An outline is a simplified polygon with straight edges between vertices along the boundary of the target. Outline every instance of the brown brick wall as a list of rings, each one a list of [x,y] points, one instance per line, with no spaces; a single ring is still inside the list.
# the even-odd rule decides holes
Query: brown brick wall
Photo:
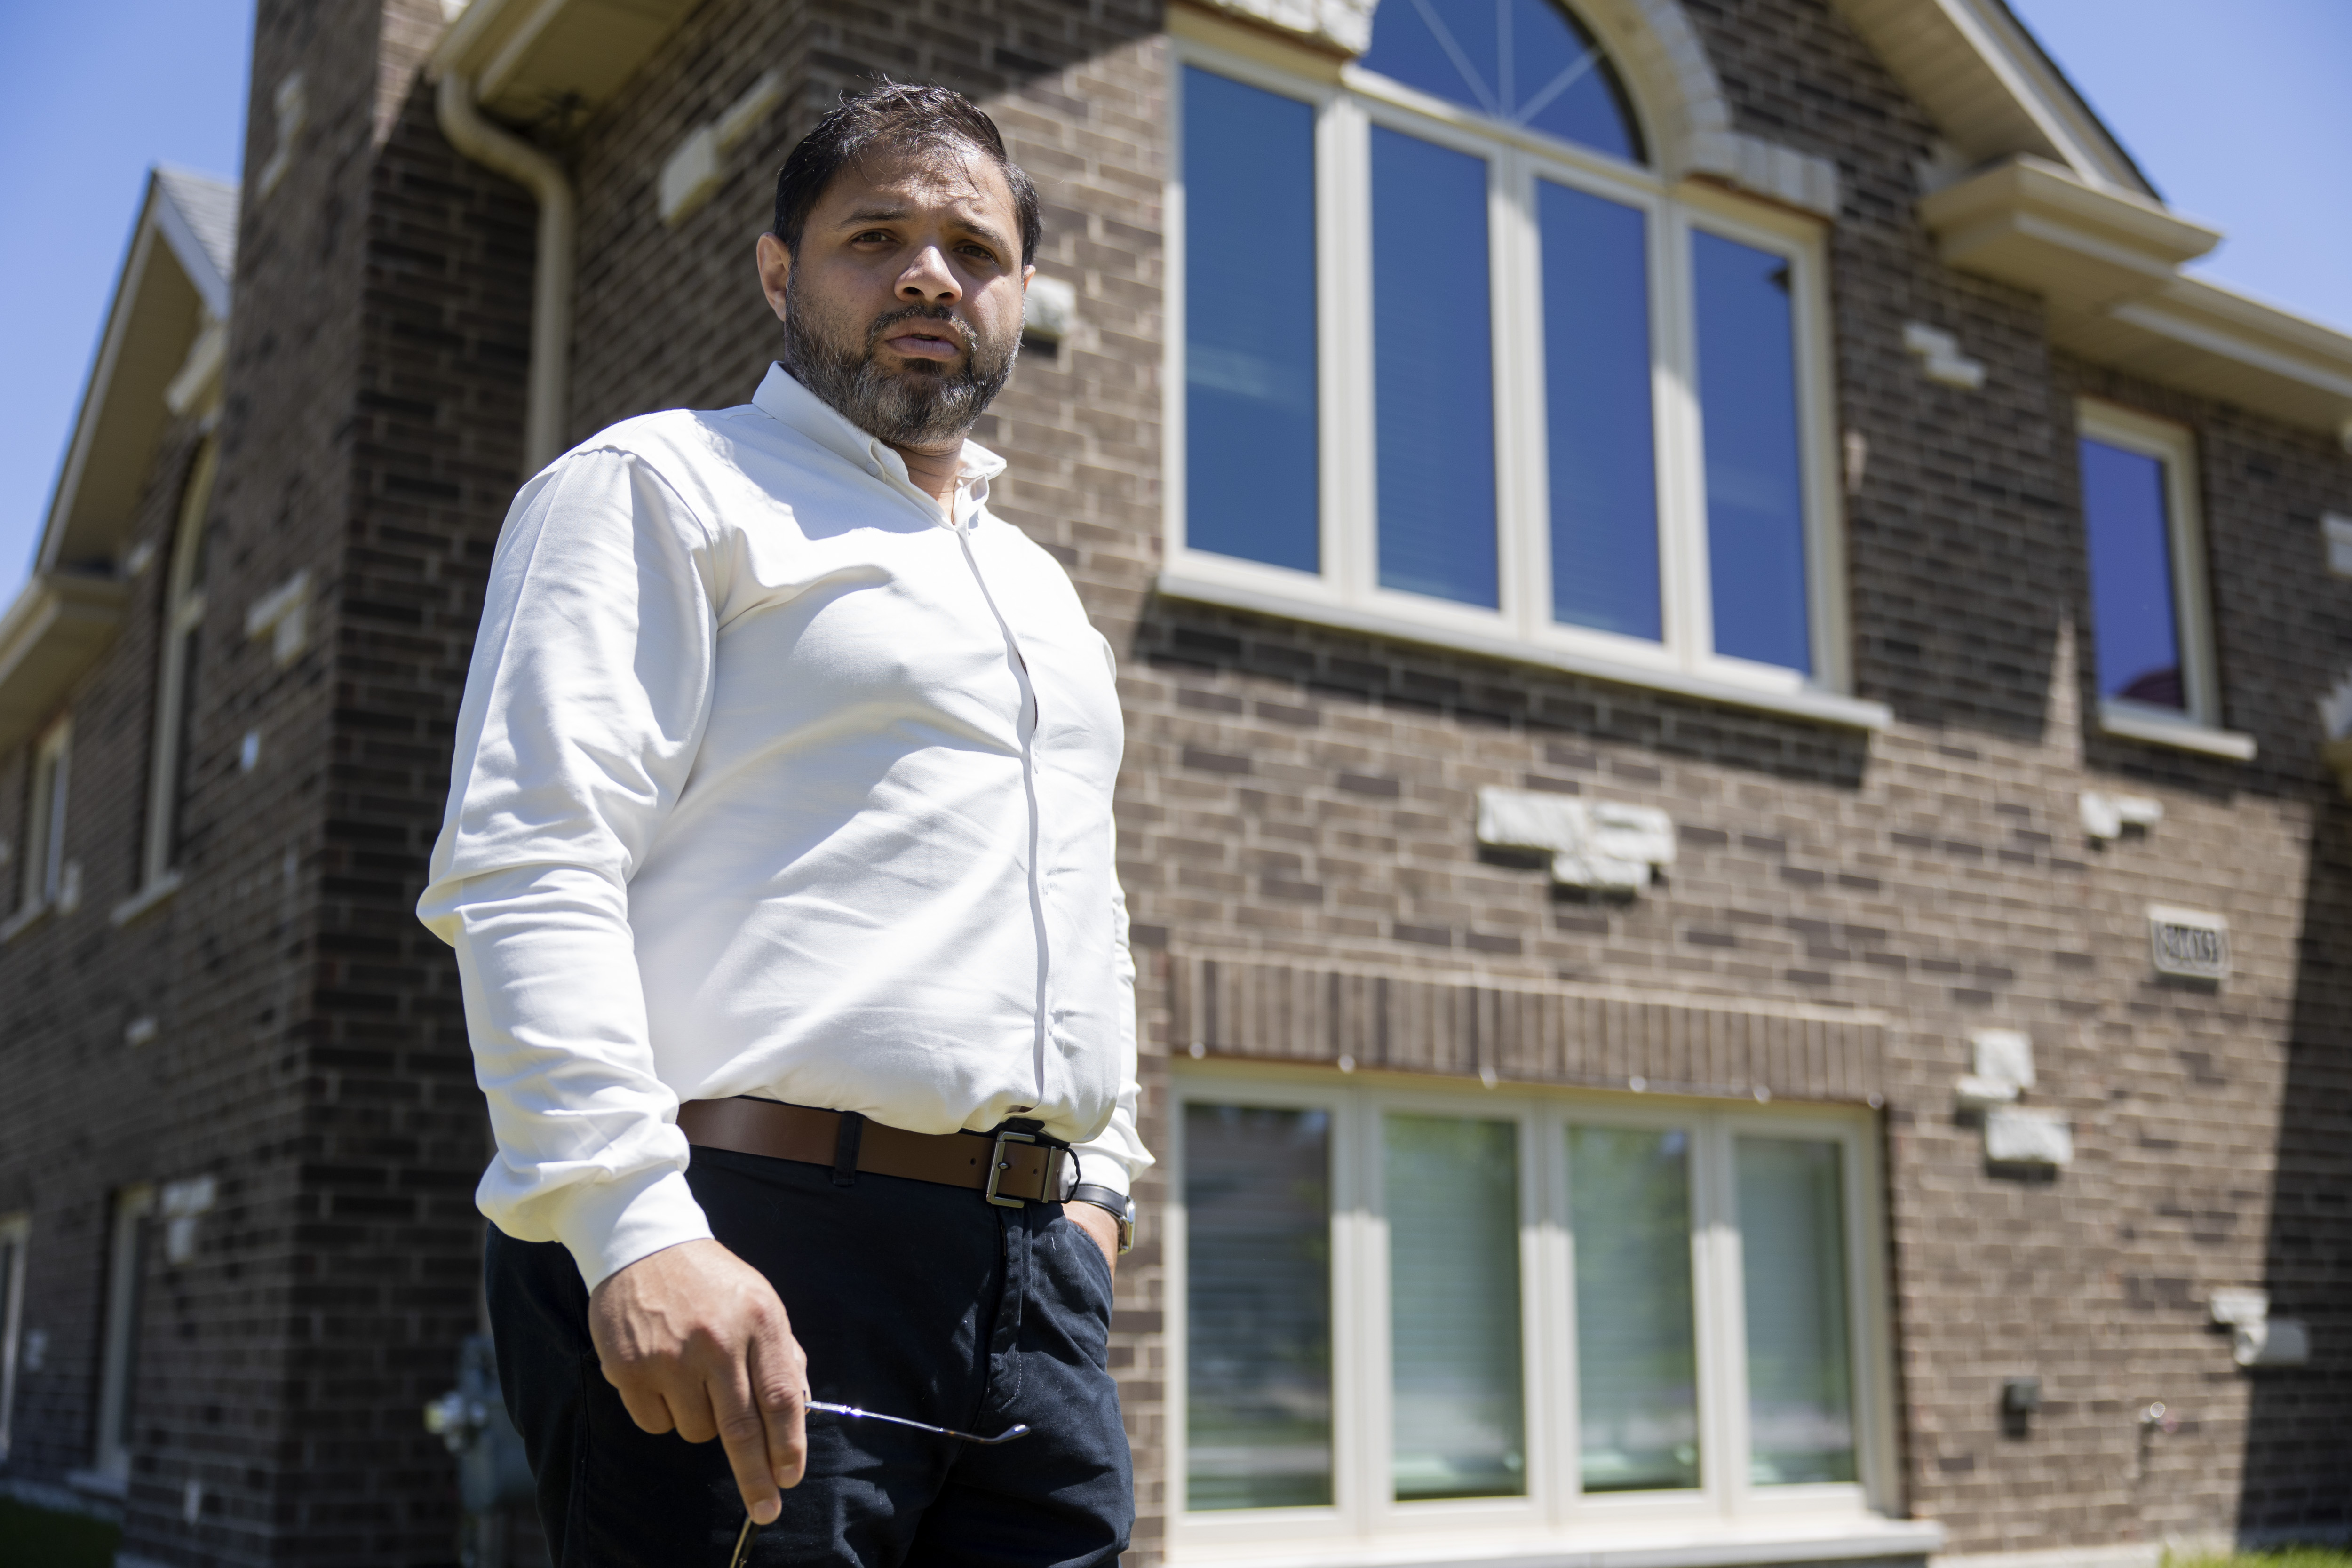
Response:
[[[1091,9],[1066,8],[1046,27],[1007,6],[937,6],[914,14],[706,5],[583,142],[583,260],[576,434],[647,406],[740,401],[771,355],[774,331],[742,254],[767,216],[769,161],[840,86],[877,68],[981,92],[1047,193],[1046,269],[1080,286],[1080,338],[1024,363],[982,437],[1012,458],[1002,510],[1063,557],[1128,662],[1122,863],[1147,963],[1154,1135],[1168,1048],[1192,1038],[1168,993],[1218,965],[1277,990],[1374,973],[1436,994],[1561,995],[1611,986],[1699,1011],[1881,1016],[1907,1494],[1969,1549],[2137,1539],[2235,1524],[2256,1389],[2200,1319],[2209,1288],[2265,1279],[2271,1170],[2305,952],[2344,935],[2304,931],[2304,865],[2322,789],[2306,715],[2323,677],[2312,638],[2344,640],[2312,562],[2311,517],[2348,488],[2340,453],[2220,410],[2186,416],[2273,452],[2252,510],[2305,521],[2269,527],[2238,559],[2277,563],[2244,591],[2216,568],[2231,721],[2258,734],[2263,758],[2250,767],[2158,752],[2090,731],[2075,630],[2087,615],[2067,405],[2077,372],[2053,358],[2033,299],[1944,269],[1910,212],[1933,130],[1850,33],[1816,0],[1689,5],[1745,129],[1838,161],[1847,205],[1831,237],[1842,424],[1867,442],[1868,460],[1847,506],[1858,688],[1893,705],[1896,728],[1875,737],[1150,596],[1158,524],[1162,50]],[[1627,902],[1555,896],[1541,873],[1479,858],[1469,831],[1475,790],[1492,784],[1663,804],[1682,826],[1682,857],[1668,882]],[[2074,1121],[2078,1163],[2047,1185],[1993,1176],[1950,1101],[1974,1026],[2028,1028],[2044,1075],[2039,1100]],[[713,202],[671,233],[654,216],[653,176],[677,139],[771,65],[791,84],[781,119],[737,153]],[[1149,1555],[1160,1540],[1162,1286],[1151,1225],[1122,1272],[1119,1329]],[[2152,983],[2139,910],[2154,899],[2223,910],[2240,943],[2240,973],[2216,993]],[[2163,793],[2168,816],[2152,836],[2096,848],[2078,827],[2077,795],[2128,778]],[[1990,375],[1975,395],[1927,383],[1900,343],[1910,320],[1952,329]],[[2307,1493],[2327,1454],[2273,1442],[2249,1499]],[[2040,1373],[2050,1402],[2027,1437],[2001,1434],[1999,1378]],[[2134,1411],[2158,1397],[2187,1418],[2142,1458]],[[2344,1424],[2341,1395],[2299,1394],[2309,1432]],[[2313,637],[2286,633],[2247,591],[2288,597]],[[1022,26],[1038,69],[992,73]],[[2284,1520],[2299,1504],[2249,1501],[2248,1523]],[[2217,498],[2213,549],[2237,536]],[[1237,1054],[1280,1049],[1267,1024]],[[2258,672],[2243,638],[2276,642]]]
[[[2352,600],[2321,569],[2316,516],[2352,508],[2352,460],[2325,441],[2053,354],[2033,299],[1944,269],[1910,213],[1932,130],[1822,0],[1685,0],[1745,129],[1839,162],[1846,207],[1830,237],[1840,422],[1868,451],[1846,502],[1856,684],[1896,716],[1875,736],[1158,596],[1164,52],[1156,5],[945,0],[892,9],[706,0],[609,108],[566,143],[583,197],[572,435],[649,407],[742,401],[776,342],[749,266],[778,153],[844,88],[877,69],[982,96],[1045,196],[1044,269],[1077,286],[1079,329],[1055,352],[1029,351],[979,436],[1013,460],[997,505],[1066,563],[1126,665],[1120,854],[1145,979],[1147,1138],[1165,1141],[1165,1091],[1184,1054],[1339,1056],[1431,1071],[1596,1083],[1639,1074],[1701,1089],[1883,1101],[1906,1501],[1970,1550],[2341,1525],[2352,1406],[2345,951],[2352,928],[2352,813],[2316,764],[2313,701],[2352,653]],[[152,604],[79,697],[75,845],[90,831],[84,911],[0,948],[0,1046],[50,1113],[6,1121],[0,1207],[34,1207],[35,1322],[53,1329],[49,1366],[19,1399],[38,1475],[77,1459],[107,1184],[214,1169],[225,1184],[196,1266],[156,1273],[131,1531],[136,1550],[178,1563],[446,1562],[452,1515],[447,1464],[415,1425],[471,1321],[480,1125],[448,963],[412,919],[489,550],[515,479],[532,238],[529,200],[448,152],[410,67],[433,33],[423,0],[270,0],[259,19],[253,163],[270,153],[268,94],[297,58],[311,77],[311,137],[284,185],[247,211],[192,775],[187,889],[129,932],[105,926],[110,881],[129,877]],[[2225,707],[2262,754],[2238,764],[2102,736],[2093,724],[2071,399],[2088,391],[2182,421],[2198,431]],[[1584,899],[1472,842],[1475,792],[1495,784],[1663,805],[1681,829],[1672,875],[1630,900]],[[2047,1106],[2072,1121],[2077,1163],[2046,1183],[1990,1173],[1950,1096],[1971,1028],[2028,1029]],[[1141,1244],[1122,1267],[1114,1344],[1139,1470],[1138,1563],[1164,1542],[1165,1291],[1152,1173]],[[768,68],[788,89],[703,209],[667,230],[652,196],[662,158]],[[2262,1284],[2315,1327],[2311,1369],[2248,1375],[2203,1318],[2211,1288]],[[2154,980],[2141,917],[2150,900],[2221,910],[2238,966],[2219,988]],[[317,582],[311,651],[285,672],[241,636],[243,607],[301,564]],[[1953,330],[1989,375],[1974,395],[1927,382],[1900,343],[1909,320]],[[2159,795],[2163,822],[2102,847],[2080,830],[2079,793],[2115,786]],[[2000,1427],[1999,1380],[2040,1374],[2045,1411],[2022,1436]],[[164,1035],[139,1054],[120,1039],[149,984]],[[0,826],[22,811],[22,753],[0,761]],[[2158,1398],[2181,1426],[2144,1440],[2135,1413]],[[211,1490],[197,1531],[177,1521],[190,1476]],[[246,730],[262,731],[262,766],[236,771]]]
[[[73,700],[78,738],[68,851],[86,863],[83,908],[0,949],[0,1027],[14,1089],[0,1138],[0,1206],[34,1209],[27,1324],[49,1331],[46,1371],[25,1379],[9,1474],[54,1484],[89,1458],[108,1194],[121,1183],[213,1173],[221,1187],[194,1264],[147,1269],[125,1550],[155,1560],[193,1563],[440,1563],[455,1560],[455,1474],[416,1413],[454,1379],[457,1341],[476,1327],[480,1223],[469,1202],[485,1141],[446,959],[410,914],[446,786],[448,742],[489,550],[516,479],[534,215],[525,195],[455,156],[440,139],[416,66],[442,25],[431,0],[283,0],[258,14],[250,155],[185,787],[181,892],[121,931],[107,911],[131,890],[145,787],[157,613],[188,435],[167,448],[134,536],[158,544],[120,638]],[[302,569],[311,578],[309,647],[284,669],[243,631],[246,607]],[[264,195],[250,178],[276,147],[272,94],[294,68],[306,79],[310,120],[284,180]],[[124,1022],[145,1010],[161,1024],[154,1044],[126,1047]],[[204,1486],[197,1522],[183,1520],[188,1482]],[[258,765],[240,770],[240,741],[259,733]]]

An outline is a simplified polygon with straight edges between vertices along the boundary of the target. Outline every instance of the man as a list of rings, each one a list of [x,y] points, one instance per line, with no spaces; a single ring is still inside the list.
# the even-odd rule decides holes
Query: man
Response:
[[[1039,227],[1035,193],[977,107],[940,89],[887,86],[845,101],[789,155],[756,261],[786,350],[748,406],[630,419],[575,447],[521,489],[501,534],[459,721],[450,798],[419,916],[457,951],[474,1050],[499,1146],[477,1198],[492,1222],[485,1273],[507,1402],[524,1437],[559,1564],[723,1563],[749,1516],[755,1563],[1107,1564],[1124,1548],[1133,1509],[1128,1452],[1106,1360],[1110,1287],[1133,1173],[1150,1162],[1136,1135],[1132,981],[1109,810],[1122,734],[1110,653],[1054,560],[985,507],[1002,460],[963,437],[1011,373]],[[999,1447],[806,1409],[812,1398],[971,1433],[1030,1432]]]

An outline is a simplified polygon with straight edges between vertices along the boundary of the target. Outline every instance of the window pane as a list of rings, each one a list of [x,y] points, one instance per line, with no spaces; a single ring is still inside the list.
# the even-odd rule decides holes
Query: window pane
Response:
[[[1657,641],[1662,636],[1653,425],[1645,216],[1639,209],[1539,180],[1538,191],[1546,358],[1554,619]]]
[[[1641,138],[1613,67],[1582,26],[1551,0],[1398,0],[1377,12],[1371,47],[1358,63],[1419,89],[1512,124],[1526,126],[1634,163],[1643,160]]]
[[[2079,442],[2084,508],[2092,584],[2094,626],[2098,688],[2101,695],[2177,710],[2186,709],[2178,631],[2164,464],[2157,458],[2085,438]]]
[[[1187,1241],[1187,1507],[1195,1510],[1329,1505],[1332,1501],[1328,1152],[1328,1116],[1323,1111],[1192,1104],[1186,1107],[1184,1134]]]
[[[1794,352],[1791,262],[1780,256],[1701,231],[1692,238],[1715,648],[1720,654],[1809,672],[1811,668],[1801,471]]]
[[[1743,1268],[1750,1413],[1750,1478],[1757,1484],[1853,1481],[1855,1474],[1840,1147],[1832,1142],[1739,1138],[1736,1156]]]
[[[1188,66],[1183,72],[1183,162],[1185,192],[1186,541],[1191,548],[1310,572],[1319,571],[1316,252],[1314,225],[1313,111],[1310,106]]]
[[[1587,1492],[1694,1488],[1700,1483],[1687,1140],[1684,1131],[1571,1126],[1568,1131],[1576,1286],[1577,1348],[1582,1485]]]
[[[1393,1407],[1393,1485],[1398,1500],[1523,1495],[1526,1489],[1522,1382],[1517,1129],[1511,1122],[1395,1115],[1385,1123],[1385,1200],[1389,1233]]]
[[[1496,606],[1496,488],[1486,162],[1385,128],[1371,131],[1379,582],[1384,587],[1489,607]]]

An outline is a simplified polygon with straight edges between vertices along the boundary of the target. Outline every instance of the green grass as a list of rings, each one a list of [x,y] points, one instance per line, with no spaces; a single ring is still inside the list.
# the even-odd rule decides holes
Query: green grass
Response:
[[[2315,1546],[2294,1546],[2264,1551],[2221,1553],[2166,1552],[2163,1568],[2352,1568],[2352,1550]]]
[[[11,1499],[0,1498],[0,1568],[111,1568],[120,1532],[116,1526],[80,1515],[37,1508]]]

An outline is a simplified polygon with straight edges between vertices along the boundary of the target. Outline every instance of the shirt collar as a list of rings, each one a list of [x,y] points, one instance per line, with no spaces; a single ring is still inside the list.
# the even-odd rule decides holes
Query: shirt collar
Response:
[[[753,399],[754,405],[773,418],[875,476],[891,478],[901,486],[912,489],[902,458],[893,447],[859,427],[803,385],[780,364],[772,362]],[[957,521],[961,522],[986,501],[989,481],[1004,472],[1007,460],[973,441],[965,439],[960,456]]]

